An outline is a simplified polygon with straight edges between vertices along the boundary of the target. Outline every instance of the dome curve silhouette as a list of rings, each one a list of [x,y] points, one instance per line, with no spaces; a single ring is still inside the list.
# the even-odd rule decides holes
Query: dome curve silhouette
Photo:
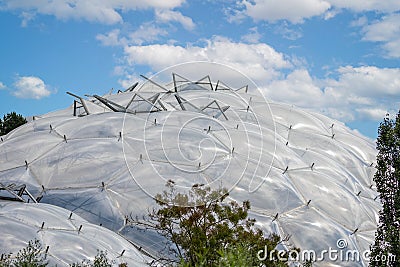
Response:
[[[250,200],[252,207],[250,215],[257,219],[257,225],[267,233],[274,232],[289,238],[285,243],[302,249],[320,251],[330,248],[337,249],[337,240],[345,239],[349,250],[366,251],[373,242],[380,206],[373,180],[376,151],[373,142],[348,128],[342,123],[322,115],[280,103],[269,103],[259,93],[246,87],[235,89],[220,81],[212,82],[210,76],[194,81],[173,73],[174,82],[164,84],[152,78],[143,84],[118,93],[84,98],[74,95],[74,104],[66,109],[43,115],[3,137],[0,147],[0,182],[4,185],[25,185],[35,200],[70,210],[94,224],[100,224],[141,246],[151,254],[161,249],[159,237],[154,234],[143,234],[127,223],[126,217],[144,215],[154,204],[152,197],[163,191],[168,180],[173,180],[181,190],[186,190],[195,184],[205,184],[216,187],[223,185],[229,189],[231,198],[238,201]],[[366,261],[346,262],[340,266],[364,266]]]

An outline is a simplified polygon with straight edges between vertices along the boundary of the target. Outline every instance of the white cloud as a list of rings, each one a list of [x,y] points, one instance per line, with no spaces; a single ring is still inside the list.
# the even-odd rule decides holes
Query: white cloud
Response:
[[[227,7],[223,9],[223,12],[227,21],[230,23],[241,23],[246,17],[246,12],[243,10],[239,10],[231,7]],[[241,6],[240,3],[239,6]]]
[[[174,21],[180,23],[184,28],[188,30],[192,30],[195,28],[195,24],[192,19],[188,17],[181,14],[180,12],[171,10],[167,10],[163,9],[165,10],[156,10],[155,14],[158,21],[165,22],[169,22]]]
[[[100,41],[102,45],[109,46],[125,46],[133,44],[137,45],[141,45],[144,43],[148,43],[159,40],[160,36],[167,36],[168,32],[167,30],[157,26],[150,22],[148,22],[139,26],[139,28],[132,32],[128,33],[124,37],[121,33],[120,29],[115,29],[105,34],[97,34],[96,39]]]
[[[248,43],[258,43],[262,36],[258,31],[257,27],[254,27],[249,29],[249,33],[241,37],[241,40]]]
[[[356,67],[352,66],[343,66],[330,71],[329,75],[337,78],[329,78],[319,79],[310,75],[306,68],[307,64],[298,59],[294,56],[290,57],[278,52],[270,46],[264,43],[250,43],[258,41],[257,28],[250,29],[250,35],[242,37],[243,42],[235,42],[226,38],[215,36],[210,40],[206,40],[203,45],[151,44],[143,45],[142,41],[150,41],[160,35],[156,28],[153,35],[150,30],[148,35],[139,29],[127,37],[127,42],[121,42],[120,31],[111,31],[106,39],[97,38],[105,44],[118,44],[124,47],[124,63],[114,70],[122,77],[119,81],[124,87],[129,87],[137,78],[135,66],[147,66],[152,72],[157,72],[176,64],[193,61],[206,61],[227,64],[245,74],[259,85],[269,99],[292,104],[319,112],[343,121],[351,121],[359,119],[381,120],[383,113],[398,108],[393,105],[400,103],[400,68],[380,68],[373,66]],[[378,34],[378,30],[375,38],[386,38],[394,35],[394,30],[388,29]],[[362,17],[353,26],[365,25],[366,19]],[[141,41],[133,42],[134,36]],[[285,74],[289,69],[290,73]],[[373,33],[372,29],[369,33]]]
[[[362,27],[366,25],[367,25],[368,21],[367,17],[366,16],[363,16],[359,17],[359,18],[355,20],[350,23],[350,26],[355,27]]]
[[[34,19],[35,18],[35,14],[31,13],[32,12],[27,12],[23,11],[20,16],[22,18],[21,27],[27,27],[28,23]]]
[[[105,34],[98,34],[96,37],[96,39],[100,41],[102,45],[107,46],[116,46],[123,45],[124,43],[124,41],[120,39],[120,31],[119,29],[115,29]]]
[[[328,0],[331,4],[331,5],[336,7],[338,8],[349,9],[356,12],[369,11],[392,12],[400,9],[400,2],[397,0],[384,0],[386,1],[378,0],[350,0],[352,1],[346,0]]]
[[[376,98],[383,98],[400,97],[400,68],[380,68],[373,66],[364,66],[355,68],[351,66],[345,66],[338,69],[340,76],[337,84],[333,86],[342,88],[342,90],[351,91],[360,96]]]
[[[291,63],[286,59],[283,54],[276,51],[271,47],[264,43],[254,44],[237,43],[220,37],[215,37],[211,40],[203,47],[199,46],[188,46],[184,47],[176,45],[160,44],[141,46],[126,46],[124,50],[127,62],[130,66],[139,65],[145,65],[150,66],[153,70],[158,71],[170,66],[181,63],[191,61],[217,61],[221,63],[227,63],[257,81],[263,81],[277,78],[280,74],[279,69],[292,67]]]
[[[243,73],[253,80],[265,93],[268,98],[274,101],[290,103],[305,108],[314,110],[343,121],[351,121],[358,119],[380,120],[383,111],[395,109],[394,103],[400,104],[400,68],[380,68],[373,66],[364,66],[360,67],[346,66],[339,67],[331,74],[337,78],[329,78],[319,79],[310,75],[308,71],[304,68],[305,64],[298,63],[296,58],[289,58],[283,54],[278,52],[265,43],[251,44],[236,42],[220,37],[215,37],[201,46],[197,45],[183,46],[168,44],[137,45],[125,46],[124,50],[126,63],[125,70],[135,71],[135,65],[147,66],[155,72],[176,64],[193,61],[206,61],[226,64]],[[130,84],[136,75],[129,74],[120,67],[119,72],[127,76],[127,80],[120,80],[126,85]],[[288,74],[283,74],[289,70]]]
[[[400,10],[400,1],[396,0],[350,0],[279,0],[242,0],[237,6],[236,10],[229,10],[228,20],[235,19],[236,16],[242,16],[244,14],[256,20],[263,20],[271,22],[282,20],[286,20],[292,23],[303,23],[305,19],[311,18],[317,16],[324,16],[325,19],[329,19],[337,15],[343,8],[355,12],[376,11],[386,13],[391,13]]]
[[[128,88],[138,81],[140,80],[139,76],[134,74],[130,74],[126,73],[124,77],[124,78],[119,79],[118,82],[123,88]]]
[[[15,91],[12,92],[13,95],[19,98],[23,98],[40,99],[49,96],[52,92],[49,90],[47,85],[45,85],[44,81],[37,77],[31,76],[22,76],[17,78],[16,82],[14,83]]]
[[[289,59],[266,44],[252,44],[238,43],[219,37],[215,37],[203,46],[195,46],[161,45],[157,44],[142,46],[125,46],[125,54],[127,63],[131,69],[136,65],[144,65],[156,72],[176,64],[192,61],[216,61],[220,63],[225,63],[245,74],[257,83],[270,100],[289,103],[300,107],[310,109],[344,121],[351,121],[358,119],[380,120],[384,112],[395,108],[392,103],[400,102],[400,68],[380,68],[373,66],[365,66],[361,67],[345,66],[339,68],[335,71],[337,78],[318,79],[311,76],[307,70],[297,64],[295,59]],[[128,75],[127,79],[120,82],[128,86],[136,75]],[[286,75],[282,73],[288,69],[293,71]]]
[[[298,69],[287,75],[286,79],[273,81],[264,88],[267,97],[275,101],[288,103],[295,104],[299,106],[311,108],[314,107],[320,108],[323,103],[320,102],[324,99],[323,93],[318,86],[315,85],[313,80],[306,69]]]
[[[388,110],[387,109],[377,108],[359,108],[355,110],[359,113],[361,118],[371,119],[372,120],[379,121],[383,119],[388,112]]]
[[[310,76],[307,70],[303,69],[295,69],[283,79],[270,82],[263,87],[268,97],[273,100],[293,104],[305,108],[314,110],[344,121],[351,121],[357,119],[381,120],[383,116],[390,110],[397,109],[395,105],[400,103],[400,68],[378,68],[374,66],[355,67],[349,66],[345,66],[337,69],[338,78],[334,79],[325,79],[319,80]]]
[[[334,17],[341,12],[341,10],[336,8],[332,8],[328,10],[324,13],[324,19],[327,20],[328,20]]]
[[[328,1],[320,0],[305,0],[301,1],[295,0],[259,0],[249,1],[245,0],[241,2],[245,6],[246,14],[256,20],[264,20],[272,22],[280,20],[287,20],[293,23],[302,23],[306,19],[315,16],[323,15],[331,6]]]
[[[372,24],[365,26],[364,31],[365,29],[365,35],[364,39],[370,41],[386,41],[392,39],[397,35],[399,35],[400,31],[400,14],[392,14],[388,16],[384,16],[381,20],[373,22]]]
[[[12,1],[8,1],[6,4],[6,9],[19,9],[26,11],[48,15],[53,15],[57,18],[62,20],[71,19],[85,19],[89,21],[102,22],[100,23],[111,24],[121,22],[122,18],[116,10],[111,6],[105,3],[102,4],[95,1],[78,1],[74,2],[68,1],[58,1],[36,0],[16,0]]]
[[[399,58],[400,56],[400,14],[396,14],[392,14],[382,17],[381,20],[375,21],[363,27],[364,36],[363,40],[367,41],[376,42],[382,42],[382,47],[388,57]]]
[[[7,88],[6,87],[1,81],[0,84],[0,90]]]
[[[171,9],[179,6],[186,0],[171,0],[167,1],[163,0],[151,0],[147,1],[137,0],[88,0],[82,1],[60,0],[56,1],[40,0],[12,0],[4,2],[3,8],[11,10],[20,10],[32,13],[36,13],[48,15],[52,15],[59,19],[65,20],[70,19],[82,19],[94,22],[98,22],[106,24],[112,24],[119,23],[123,21],[120,11],[127,11],[132,10],[153,8],[158,9]]]
[[[284,22],[277,25],[274,30],[274,33],[279,34],[284,38],[290,40],[296,40],[302,37],[303,35],[301,29],[294,29],[294,27],[292,26],[290,27],[287,22]]]
[[[141,25],[140,26],[137,30],[129,34],[129,43],[132,44],[138,44],[140,45],[144,43],[147,43],[155,41],[159,39],[159,37],[168,35],[168,31],[153,24],[154,23],[148,22],[150,23],[145,23]]]

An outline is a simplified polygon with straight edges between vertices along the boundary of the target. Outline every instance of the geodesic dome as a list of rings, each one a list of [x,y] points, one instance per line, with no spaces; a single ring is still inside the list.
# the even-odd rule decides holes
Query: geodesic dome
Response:
[[[66,109],[35,117],[33,121],[4,136],[0,146],[0,181],[4,198],[51,204],[71,211],[94,224],[98,224],[122,235],[155,256],[161,247],[158,234],[139,231],[128,223],[127,218],[144,215],[155,204],[153,197],[164,190],[167,181],[172,180],[183,192],[195,184],[229,188],[231,199],[239,201],[251,200],[251,216],[257,219],[257,225],[267,233],[274,232],[285,238],[287,245],[293,245],[302,249],[320,251],[330,248],[338,249],[338,240],[344,240],[346,246],[340,249],[366,251],[373,242],[380,206],[373,180],[376,151],[372,142],[333,119],[285,104],[269,103],[251,84],[235,89],[221,81],[212,81],[209,75],[194,81],[172,72],[173,82],[165,83],[153,78],[140,85],[136,85],[123,92],[101,96],[95,95],[85,98],[72,94],[75,103]],[[366,266],[366,261],[361,259],[355,262],[317,262],[315,266]]]

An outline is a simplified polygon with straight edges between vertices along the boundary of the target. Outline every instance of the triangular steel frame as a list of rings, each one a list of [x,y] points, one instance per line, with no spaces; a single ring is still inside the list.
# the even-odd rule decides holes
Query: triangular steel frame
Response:
[[[230,106],[225,106],[221,108],[221,107],[216,100],[211,101],[208,105],[207,105],[201,109],[203,111],[208,108],[212,109],[216,109],[220,110],[221,114],[223,115],[226,120],[228,120],[228,118],[225,113],[226,110],[229,109]],[[212,104],[216,104],[217,108],[212,108],[211,106]]]
[[[140,75],[141,77],[155,85],[167,92],[169,93],[173,92],[171,91],[165,87],[154,81],[149,78],[145,77],[147,76],[141,75]]]
[[[136,102],[145,102],[151,105],[152,107],[158,109],[155,111],[160,111],[164,110],[165,111],[167,110],[163,104],[161,103],[160,98],[161,93],[157,93],[147,99],[136,92],[128,103],[126,107],[124,108],[128,109],[131,104],[135,101]],[[161,107],[163,109],[161,109],[157,106],[156,105],[157,102]],[[142,113],[143,111],[133,111],[136,113]],[[141,99],[135,100],[135,99],[137,97]],[[149,111],[151,112],[154,112],[154,110]],[[146,112],[148,112],[148,111],[144,111]]]
[[[23,202],[28,202],[21,196],[26,195],[35,203],[37,203],[37,201],[32,195],[26,188],[26,185],[24,184],[18,186],[14,184],[11,184],[7,186],[3,185],[5,184],[0,183],[0,191],[2,190],[6,190],[12,197],[8,197],[0,196],[0,199],[7,200]]]
[[[211,79],[209,75],[207,75],[197,81],[193,83],[196,84],[206,84],[210,85],[211,91],[214,91],[213,85],[212,84]],[[208,82],[201,82],[206,79],[207,79],[208,79]]]
[[[78,99],[79,100],[78,104],[79,102],[83,107],[87,115],[90,115],[89,110],[86,104],[84,99],[81,97],[72,93],[67,91],[66,93],[69,95],[70,95]],[[74,114],[76,114],[76,106],[74,106],[75,110],[74,108]]]

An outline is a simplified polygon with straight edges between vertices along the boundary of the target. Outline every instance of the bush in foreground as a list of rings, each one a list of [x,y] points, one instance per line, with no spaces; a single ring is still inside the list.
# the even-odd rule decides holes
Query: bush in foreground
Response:
[[[180,266],[230,266],[234,264],[238,266],[287,266],[284,262],[268,258],[262,261],[258,259],[257,252],[267,247],[268,251],[272,251],[280,241],[280,237],[274,234],[265,237],[263,231],[255,227],[255,219],[248,218],[248,212],[250,208],[250,201],[245,201],[240,204],[234,201],[227,201],[229,195],[226,189],[213,190],[209,187],[205,187],[196,185],[191,188],[188,194],[177,193],[173,183],[168,181],[167,186],[169,190],[157,195],[155,200],[161,209],[153,209],[144,220],[132,219],[133,224],[157,231],[169,241],[166,245],[166,253],[175,255],[175,259],[171,258],[163,260],[170,264],[180,262]]]

